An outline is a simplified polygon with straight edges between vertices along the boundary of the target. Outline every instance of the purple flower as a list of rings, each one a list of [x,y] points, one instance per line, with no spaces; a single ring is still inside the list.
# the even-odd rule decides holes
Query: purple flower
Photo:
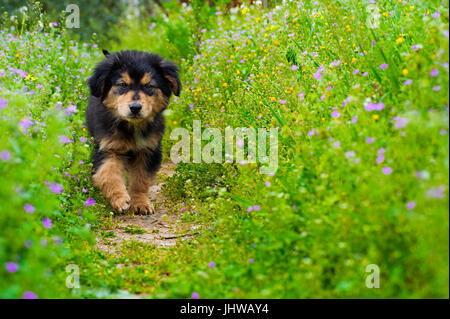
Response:
[[[390,175],[392,172],[392,168],[387,166],[383,167],[382,170],[383,174],[388,175]]]
[[[4,161],[9,161],[11,158],[11,153],[9,151],[5,150],[3,151],[1,151],[0,154],[0,159],[2,159]]]
[[[0,110],[1,110],[7,107],[8,103],[8,101],[6,99],[2,98],[0,98]]]
[[[250,264],[254,263],[254,259],[252,258],[251,257],[248,261]]]
[[[260,206],[256,205],[254,205],[253,208],[254,211],[259,211],[260,210]]]
[[[72,142],[74,141],[69,138],[65,136],[61,136],[59,139],[60,142],[64,144],[69,143],[74,143]]]
[[[32,205],[28,203],[24,205],[24,209],[27,213],[31,214],[35,212],[35,207]]]
[[[385,69],[388,67],[388,64],[384,63],[379,66],[379,67],[384,70]]]
[[[435,17],[435,19],[440,17],[440,13],[441,12],[437,11],[431,15],[434,19]]]
[[[279,100],[279,103],[284,105],[285,103],[286,105],[287,100]]]
[[[61,194],[63,190],[63,188],[60,184],[56,183],[50,183],[49,186],[49,188],[53,193],[57,194]]]
[[[408,79],[404,81],[404,85],[407,86],[411,84],[412,84],[413,81],[410,79]]]
[[[335,141],[337,142],[333,143],[333,145],[335,148],[339,148],[341,144],[340,141]]]
[[[376,43],[375,39],[374,41],[373,39],[371,43],[372,45],[373,47]]]
[[[416,207],[416,203],[413,201],[408,202],[406,205],[405,205],[408,210],[411,210],[415,208]]]
[[[80,142],[85,143],[87,141],[86,137],[82,137],[84,136],[80,137],[79,140]]]
[[[267,181],[268,182],[266,182],[263,184],[268,187],[272,184],[271,183]]]
[[[427,191],[427,196],[430,197],[439,198],[443,198],[444,196],[444,185],[440,185],[442,186],[432,188]]]
[[[349,151],[345,152],[346,159],[347,157],[348,159],[353,157],[355,156],[355,152],[353,151]]]
[[[359,69],[355,69],[353,73],[355,75],[359,73]]]
[[[28,116],[27,118],[20,120],[19,125],[22,129],[24,131],[25,131],[30,127],[31,127],[33,123]]]
[[[435,86],[434,88],[433,86],[433,91],[440,91],[440,86]]]
[[[313,74],[313,76],[316,80],[320,80],[322,77],[322,75],[320,71],[317,71],[317,72]]]
[[[331,115],[333,118],[336,118],[340,117],[340,113],[336,110],[332,112]]]
[[[208,267],[212,268],[215,267],[215,262],[210,262],[208,265]]]
[[[379,164],[383,162],[385,158],[384,155],[383,156],[382,154],[378,156],[376,160],[376,164],[377,163]]]
[[[383,102],[376,103],[370,102],[366,104],[364,108],[365,108],[365,110],[370,112],[371,111],[379,111],[383,110],[385,106]]]
[[[48,229],[52,227],[53,225],[52,221],[49,218],[45,217],[42,221],[44,227]]]
[[[194,299],[199,299],[199,294],[197,292],[193,292],[191,296],[193,300]]]
[[[249,212],[251,212],[253,209],[253,207],[251,206],[249,206],[246,211]]]
[[[65,110],[65,112],[66,116],[70,116],[72,114],[77,112],[77,108],[76,106],[71,104],[71,105],[68,106]]]
[[[352,124],[356,124],[358,120],[358,116],[354,116],[356,117],[353,117],[351,122]]]
[[[84,202],[84,206],[86,207],[91,206],[97,203],[96,202],[93,198],[89,198]]]
[[[23,299],[38,299],[38,297],[34,292],[30,291],[25,291],[23,295]]]
[[[430,73],[429,75],[433,77],[437,76],[439,73],[437,69],[433,69]]]
[[[14,273],[18,271],[19,269],[19,267],[17,263],[13,262],[7,262],[5,265],[6,270],[11,273]]]
[[[366,143],[371,144],[374,142],[374,138],[369,137],[367,138],[366,139]]]
[[[298,68],[298,66],[296,65],[292,65],[291,68],[292,71],[296,71]]]
[[[396,117],[392,119],[394,120],[394,126],[396,129],[400,129],[406,126],[407,125],[409,120],[405,118],[400,117]]]

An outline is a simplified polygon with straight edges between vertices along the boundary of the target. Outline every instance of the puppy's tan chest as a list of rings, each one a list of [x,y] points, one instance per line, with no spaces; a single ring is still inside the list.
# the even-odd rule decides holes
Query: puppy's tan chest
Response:
[[[155,133],[145,137],[138,132],[134,132],[133,136],[123,137],[116,134],[112,136],[104,138],[100,140],[99,147],[101,151],[108,151],[117,153],[122,154],[126,153],[130,151],[139,151],[147,149],[155,149],[158,145],[162,135]]]

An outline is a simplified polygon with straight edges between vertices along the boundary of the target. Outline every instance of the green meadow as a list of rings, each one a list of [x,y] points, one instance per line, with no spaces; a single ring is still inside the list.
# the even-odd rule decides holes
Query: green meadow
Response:
[[[240,6],[232,6],[230,1],[194,1],[186,5],[173,0],[134,17],[129,11],[101,32],[84,37],[65,27],[63,17],[40,12],[39,6],[29,5],[27,9],[4,15],[0,24],[0,298],[448,298],[449,287],[449,1],[291,1],[271,3],[268,8],[244,0]],[[196,234],[167,247],[134,239],[144,234],[140,228],[124,228],[131,239],[118,242],[115,232],[117,215],[91,181],[93,141],[85,128],[85,110],[89,93],[86,81],[95,66],[103,58],[102,47],[111,51],[134,49],[160,54],[179,65],[182,85],[181,97],[173,98],[165,114],[167,127],[163,143],[165,163],[171,162],[170,149],[178,140],[169,137],[176,127],[193,131],[193,121],[200,120],[202,129],[217,128],[224,134],[226,128],[276,128],[278,139],[277,171],[273,174],[260,174],[261,163],[178,163],[173,175],[163,177],[164,183],[158,196],[165,197],[168,217],[195,226]],[[67,288],[68,264],[78,267],[80,288]],[[367,288],[368,265],[375,265],[379,271],[379,288]],[[114,247],[114,253],[98,248],[99,239],[104,245]]]

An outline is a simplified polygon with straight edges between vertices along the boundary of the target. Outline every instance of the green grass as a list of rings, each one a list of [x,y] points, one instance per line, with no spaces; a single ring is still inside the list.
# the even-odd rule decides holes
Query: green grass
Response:
[[[122,34],[140,29],[139,37],[127,36],[115,48],[135,48],[160,53],[175,60],[181,66],[183,89],[181,97],[172,101],[167,117],[168,127],[164,147],[167,161],[171,142],[168,136],[174,127],[192,128],[193,119],[214,127],[278,127],[279,141],[278,170],[274,176],[260,175],[258,164],[180,164],[163,189],[177,214],[186,206],[182,220],[198,224],[200,235],[165,249],[132,241],[116,247],[116,255],[95,250],[93,229],[107,239],[112,222],[108,204],[89,181],[89,162],[90,144],[78,139],[87,135],[82,122],[87,93],[85,81],[94,64],[101,59],[98,48],[71,43],[67,35],[23,33],[12,38],[1,32],[2,52],[0,66],[7,74],[0,77],[1,97],[9,102],[1,112],[0,151],[9,151],[12,159],[0,161],[2,177],[0,200],[0,240],[0,266],[13,261],[20,267],[14,274],[0,267],[0,298],[22,297],[25,291],[32,291],[40,297],[117,297],[120,291],[152,298],[190,298],[194,291],[204,298],[448,298],[449,242],[448,187],[449,183],[448,90],[448,2],[381,2],[379,27],[368,29],[366,7],[355,1],[306,3],[291,3],[268,12],[250,6],[233,13],[208,12],[210,18],[200,21],[189,11],[170,3],[168,22],[149,30],[150,21],[123,21]],[[66,264],[80,265],[82,289],[71,291],[64,286]],[[366,289],[366,265],[377,264],[380,270],[380,289]],[[27,134],[22,133],[18,122],[27,116],[47,126],[34,123]],[[79,110],[68,117],[54,107],[60,101],[65,109],[72,102]],[[65,190],[60,195],[51,193],[44,181],[59,182]],[[54,221],[50,230],[41,224],[44,216]],[[37,209],[28,215],[22,207],[29,202]],[[72,139],[73,143],[59,144],[61,134]],[[25,80],[9,68],[26,70]],[[82,203],[93,197],[97,203],[86,208]],[[53,236],[62,237],[62,245],[51,242]],[[35,243],[28,249],[23,244],[28,238]],[[369,111],[371,102],[384,107]],[[140,229],[127,229],[128,234],[139,233]],[[49,241],[46,247],[40,244],[43,238]],[[246,211],[257,204],[259,210]]]

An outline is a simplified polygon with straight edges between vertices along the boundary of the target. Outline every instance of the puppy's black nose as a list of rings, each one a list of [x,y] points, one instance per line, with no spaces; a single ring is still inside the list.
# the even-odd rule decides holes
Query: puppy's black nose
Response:
[[[142,105],[139,103],[131,103],[129,107],[131,112],[134,114],[138,114],[142,108]]]

